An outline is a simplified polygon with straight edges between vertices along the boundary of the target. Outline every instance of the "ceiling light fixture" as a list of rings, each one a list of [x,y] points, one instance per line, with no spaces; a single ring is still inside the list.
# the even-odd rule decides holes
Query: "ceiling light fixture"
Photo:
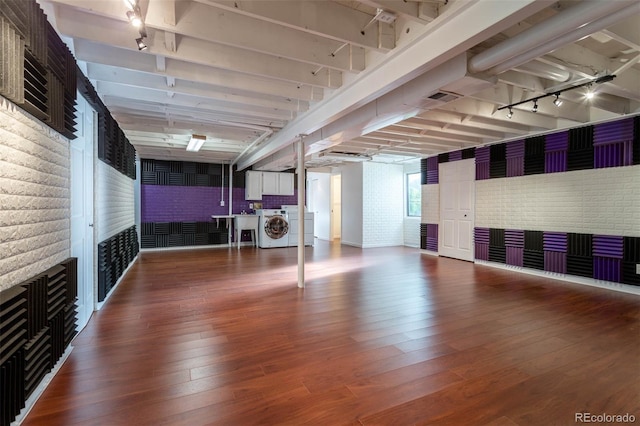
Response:
[[[142,37],[138,38],[135,39],[139,51],[142,51],[147,49],[148,47],[144,41]]]
[[[513,117],[512,109],[513,107],[530,102],[533,102],[532,112],[537,112],[538,105],[537,101],[546,97],[555,96],[554,104],[558,107],[562,104],[562,100],[558,99],[561,93],[583,87],[588,87],[594,84],[602,84],[613,80],[617,75],[603,75],[605,76],[598,77],[591,81],[568,87],[564,89],[532,98],[527,99],[514,103],[497,108],[497,111],[508,109],[507,119]],[[587,99],[591,99],[594,95],[594,91],[589,90],[586,95]]]
[[[585,98],[588,100],[592,99],[594,96],[595,95],[593,91],[592,90],[588,90],[585,95]]]
[[[555,94],[555,98],[553,102],[553,103],[556,107],[560,107],[562,105],[563,101],[559,99],[559,93],[557,93]]]
[[[205,142],[206,140],[206,136],[193,134],[187,146],[186,150],[188,151],[195,152],[199,151]]]

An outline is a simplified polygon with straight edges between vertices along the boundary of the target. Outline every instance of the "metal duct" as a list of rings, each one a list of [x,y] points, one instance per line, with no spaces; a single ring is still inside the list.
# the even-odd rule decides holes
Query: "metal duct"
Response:
[[[536,57],[541,56],[565,45],[576,41],[603,29],[621,20],[633,15],[640,13],[640,3],[636,3],[629,5],[625,2],[628,6],[613,13],[603,18],[583,26],[576,30],[559,37],[519,55],[513,57],[508,60],[498,64],[489,70],[487,74],[495,75],[525,63]],[[607,4],[615,3],[616,4],[623,2],[607,2]]]
[[[627,1],[584,1],[579,4],[568,9],[523,32],[490,48],[475,56],[469,61],[468,68],[470,72],[475,73],[485,71],[512,58],[520,53],[540,46],[588,23],[608,15],[632,4]]]

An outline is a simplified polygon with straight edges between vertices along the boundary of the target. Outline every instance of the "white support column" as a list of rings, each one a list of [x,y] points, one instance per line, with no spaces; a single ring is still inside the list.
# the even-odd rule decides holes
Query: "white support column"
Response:
[[[297,152],[298,156],[297,168],[298,188],[298,288],[305,288],[304,273],[305,257],[304,259],[305,247],[304,239],[305,235],[304,226],[305,212],[304,205],[306,189],[305,188],[305,181],[304,160],[305,152],[303,135],[299,135],[299,139]]]

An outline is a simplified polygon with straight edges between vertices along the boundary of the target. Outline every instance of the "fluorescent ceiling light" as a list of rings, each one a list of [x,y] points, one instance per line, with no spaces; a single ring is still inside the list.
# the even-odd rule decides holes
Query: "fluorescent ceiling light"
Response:
[[[191,139],[190,140],[186,149],[187,151],[196,152],[200,150],[206,140],[206,136],[198,135],[192,135]]]

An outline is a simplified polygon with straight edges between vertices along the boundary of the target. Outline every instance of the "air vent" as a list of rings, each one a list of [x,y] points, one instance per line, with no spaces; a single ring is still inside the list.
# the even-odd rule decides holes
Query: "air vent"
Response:
[[[447,93],[442,92],[438,92],[428,97],[430,99],[434,100],[438,100],[442,102],[449,102],[453,100],[457,99],[457,96]]]

